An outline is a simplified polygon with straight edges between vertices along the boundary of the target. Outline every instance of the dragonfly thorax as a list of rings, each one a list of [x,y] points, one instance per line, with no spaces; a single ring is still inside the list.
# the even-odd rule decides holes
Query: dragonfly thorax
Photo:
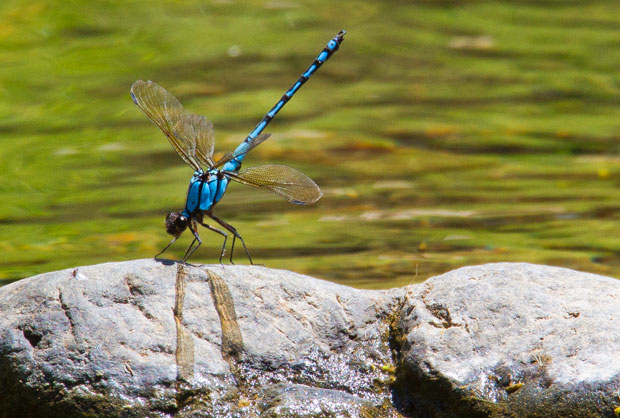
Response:
[[[202,170],[195,171],[189,184],[199,181],[206,182],[212,181],[221,175],[221,170],[214,168],[207,171],[206,172]]]
[[[197,170],[199,171],[195,171],[192,177],[191,182],[193,182],[204,178],[206,173],[202,170]]]
[[[216,168],[212,168],[207,171],[197,170],[190,180],[187,194],[186,203],[183,213],[187,214],[191,217],[195,216],[212,209],[215,204],[220,200],[227,188],[229,180],[222,171]]]

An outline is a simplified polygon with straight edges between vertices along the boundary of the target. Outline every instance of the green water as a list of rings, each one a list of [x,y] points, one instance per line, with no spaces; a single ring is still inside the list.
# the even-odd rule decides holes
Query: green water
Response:
[[[27,1],[3,0],[0,12],[0,278],[6,282],[43,272],[87,264],[151,257],[169,241],[162,224],[166,212],[182,208],[191,171],[172,150],[167,140],[131,101],[128,89],[136,79],[153,79],[177,96],[190,111],[206,115],[216,126],[216,151],[232,151],[340,28],[349,31],[343,46],[300,91],[266,130],[274,136],[247,156],[244,164],[284,163],[304,171],[320,185],[326,195],[315,205],[300,208],[265,192],[234,184],[214,212],[240,230],[257,262],[359,287],[380,288],[405,285],[460,266],[500,261],[523,261],[556,265],[620,277],[620,3],[616,1],[483,1],[359,2],[297,1]],[[191,261],[216,263],[221,238],[204,230],[204,244]],[[190,240],[187,233],[166,255],[180,258]],[[236,261],[247,263],[241,250]]]

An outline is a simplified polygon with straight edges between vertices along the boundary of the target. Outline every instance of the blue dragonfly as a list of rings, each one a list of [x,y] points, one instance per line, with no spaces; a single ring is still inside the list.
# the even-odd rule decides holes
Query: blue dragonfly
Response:
[[[264,165],[241,169],[241,165],[246,154],[251,150],[269,138],[270,134],[261,132],[314,72],[336,52],[344,39],[345,31],[343,30],[330,40],[311,65],[263,118],[240,145],[231,153],[227,153],[216,161],[213,159],[214,143],[214,127],[205,117],[189,113],[173,95],[154,82],[138,80],[131,86],[131,96],[134,102],[147,116],[168,138],[173,148],[186,163],[195,170],[190,181],[185,206],[182,211],[168,213],[165,222],[167,233],[173,236],[172,240],[156,257],[162,254],[189,228],[194,237],[183,258],[185,263],[202,243],[198,230],[198,224],[223,236],[224,240],[219,258],[220,264],[225,253],[228,234],[222,230],[205,223],[205,215],[213,220],[233,236],[229,261],[233,263],[235,239],[240,238],[250,263],[254,264],[243,238],[234,227],[213,214],[213,208],[222,198],[231,180],[244,184],[270,191],[283,197],[292,203],[304,205],[316,202],[323,194],[314,181],[298,170],[284,165]]]

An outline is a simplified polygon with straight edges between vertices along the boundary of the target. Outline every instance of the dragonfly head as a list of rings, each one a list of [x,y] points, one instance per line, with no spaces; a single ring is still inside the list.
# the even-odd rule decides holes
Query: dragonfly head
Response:
[[[177,237],[179,237],[187,227],[189,222],[189,218],[178,212],[170,212],[166,217],[165,222],[166,230],[168,234]]]

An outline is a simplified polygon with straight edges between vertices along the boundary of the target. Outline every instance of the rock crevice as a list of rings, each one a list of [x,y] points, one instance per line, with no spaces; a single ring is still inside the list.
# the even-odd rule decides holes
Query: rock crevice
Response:
[[[406,288],[382,291],[358,290],[292,273],[253,266],[196,266],[139,259],[131,262],[104,264],[42,275],[16,282],[0,290],[0,418],[22,416],[26,406],[32,417],[130,416],[185,417],[396,417],[567,417],[613,416],[620,402],[615,393],[620,384],[620,330],[620,281],[559,268],[518,263],[502,263],[463,268]]]

